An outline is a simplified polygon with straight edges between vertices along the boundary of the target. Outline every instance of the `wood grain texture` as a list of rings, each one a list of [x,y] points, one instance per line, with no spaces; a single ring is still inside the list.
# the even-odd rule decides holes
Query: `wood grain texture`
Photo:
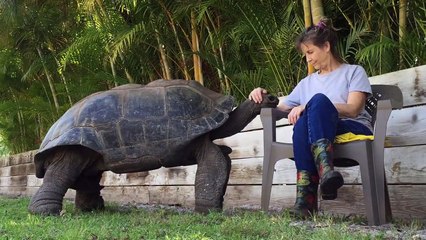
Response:
[[[375,84],[396,85],[402,90],[403,96],[403,104],[405,107],[410,106],[426,103],[426,65],[416,67],[412,68],[389,73],[371,77],[369,79],[371,84]]]

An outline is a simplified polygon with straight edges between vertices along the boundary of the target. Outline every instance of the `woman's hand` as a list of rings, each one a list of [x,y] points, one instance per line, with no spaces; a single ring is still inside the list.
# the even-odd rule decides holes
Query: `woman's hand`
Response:
[[[249,99],[255,102],[256,103],[261,103],[263,99],[262,95],[267,93],[267,90],[259,87],[252,90],[252,91],[249,95]]]
[[[301,105],[296,107],[295,107],[291,109],[290,113],[288,115],[288,119],[289,123],[294,125],[300,117],[305,108],[305,105]]]

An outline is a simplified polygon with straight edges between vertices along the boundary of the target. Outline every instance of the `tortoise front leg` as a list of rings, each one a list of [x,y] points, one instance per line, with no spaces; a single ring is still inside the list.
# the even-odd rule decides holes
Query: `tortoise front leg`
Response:
[[[197,148],[196,153],[197,164],[198,164],[195,181],[195,212],[207,213],[212,210],[222,210],[223,204],[223,197],[225,193],[229,177],[231,166],[231,160],[229,156],[223,152],[222,152],[220,147],[211,142],[208,135],[201,140],[201,145]]]
[[[63,198],[66,192],[75,182],[90,161],[84,154],[85,152],[80,149],[74,148],[59,148],[49,156],[50,159],[46,161],[47,166],[42,185],[32,198],[29,205],[29,211],[34,214],[51,215],[59,215],[62,207]]]

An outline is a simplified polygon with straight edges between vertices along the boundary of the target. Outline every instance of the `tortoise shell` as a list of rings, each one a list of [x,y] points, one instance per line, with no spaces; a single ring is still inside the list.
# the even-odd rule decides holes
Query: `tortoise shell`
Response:
[[[187,155],[184,150],[194,139],[222,125],[227,119],[234,106],[234,100],[231,96],[219,94],[204,87],[196,81],[188,80],[165,80],[159,79],[146,85],[130,84],[117,87],[107,91],[95,93],[83,99],[70,108],[67,112],[54,123],[46,135],[35,157],[36,173],[37,177],[44,177],[43,165],[49,153],[56,148],[62,146],[83,146],[99,153],[102,157],[106,169],[119,173],[154,169],[163,166],[177,166],[183,164]]]

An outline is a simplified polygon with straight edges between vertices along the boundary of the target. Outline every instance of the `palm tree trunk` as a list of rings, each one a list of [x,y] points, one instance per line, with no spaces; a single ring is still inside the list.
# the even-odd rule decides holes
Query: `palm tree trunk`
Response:
[[[305,28],[307,28],[312,25],[312,21],[311,8],[310,0],[303,0],[304,19],[305,23]]]
[[[21,108],[18,101],[18,97],[14,94],[13,90],[10,86],[9,89],[9,90],[12,96],[12,98],[16,105],[17,110],[16,113],[17,118],[18,122],[19,130],[19,136],[17,141],[15,138],[12,151],[16,153],[20,152],[24,149],[25,149],[24,145],[25,133],[25,125]]]
[[[73,100],[72,102],[71,96],[69,91],[67,82],[65,77],[61,71],[59,74],[64,85],[67,96],[70,106],[74,105],[73,104]],[[60,64],[57,58],[55,57],[57,56],[54,56],[56,63],[59,68]]]
[[[210,38],[211,47],[217,66],[221,66],[217,68],[217,72],[221,89],[225,93],[230,93],[230,88],[227,77],[226,76],[221,69],[225,70],[224,58],[223,56],[222,45],[220,41],[217,42],[218,48],[216,48],[215,36],[217,32],[217,29],[213,20],[212,20],[210,15],[208,13],[208,19],[209,21],[204,21],[205,25],[206,30],[207,29],[209,40]],[[209,22],[212,26],[213,30],[209,27]],[[219,26],[219,22],[218,20],[218,24]]]
[[[113,76],[114,86],[117,87],[118,85],[116,79],[116,72],[114,63],[112,59],[111,58],[110,56],[109,60],[111,71]]]
[[[404,38],[406,30],[406,26],[407,14],[406,16],[407,8],[407,4],[408,0],[400,0],[399,3],[399,69],[403,69],[403,53],[402,42]]]
[[[172,14],[167,9],[163,1],[159,1],[159,3],[167,16],[169,20],[169,23],[172,29],[179,51],[179,54],[181,58],[181,63],[185,78],[187,80],[191,79],[187,66],[185,57],[182,45],[179,39],[175,24]]]
[[[127,78],[129,83],[133,83],[136,81],[134,79],[129,72],[128,68],[124,68],[125,73],[126,77]]]
[[[166,53],[164,46],[161,42],[158,30],[155,30],[156,34],[157,42],[158,42],[158,46],[161,58],[162,65],[163,71],[163,78],[168,80],[172,79],[172,76],[170,70]]]
[[[218,47],[220,58],[221,65],[223,70],[219,70],[219,73],[223,76],[219,78],[221,79],[221,81],[224,86],[224,92],[228,94],[232,93],[231,92],[231,87],[230,85],[228,76],[225,74],[226,68],[226,67],[223,50],[223,43],[221,39],[218,43]],[[220,21],[220,16],[217,16],[217,30],[215,27],[215,31],[218,32],[221,26]],[[212,23],[214,27],[214,23],[212,21]]]
[[[225,89],[225,93],[226,93],[230,94],[231,92],[230,80],[229,80],[228,76],[224,73],[223,72],[224,78]],[[221,44],[219,48],[220,58],[224,72],[226,70],[226,66],[224,56],[222,44]]]
[[[43,66],[44,72],[45,70],[46,77],[48,81],[52,96],[52,97],[54,101],[55,108],[58,114],[59,110],[59,103],[57,97],[57,95],[53,82],[44,62],[44,60],[41,51],[39,47],[36,47],[37,51]]]
[[[192,38],[192,45],[194,68],[194,79],[203,85],[203,79],[201,65],[201,60],[198,54],[200,49],[199,48],[199,42],[197,33],[196,28],[196,22],[195,15],[194,11],[191,11],[191,18]]]
[[[311,7],[310,0],[303,0],[304,19],[305,24],[305,28],[307,28],[311,26],[312,24],[312,20]],[[314,67],[310,64],[308,62],[308,74],[310,74],[314,72],[315,71]]]
[[[311,0],[311,11],[312,15],[313,23],[316,24],[319,22],[322,17],[324,17],[324,12],[323,7],[322,0]]]

